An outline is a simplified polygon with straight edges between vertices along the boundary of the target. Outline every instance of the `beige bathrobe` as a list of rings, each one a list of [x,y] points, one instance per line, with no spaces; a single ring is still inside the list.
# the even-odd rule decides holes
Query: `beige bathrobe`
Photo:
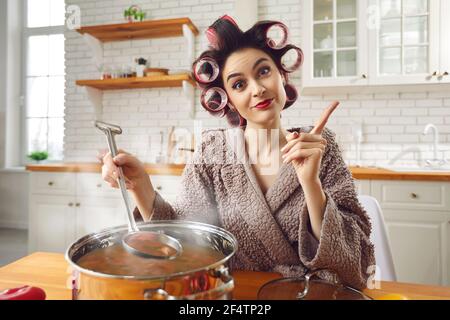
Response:
[[[227,129],[207,130],[202,133],[202,141],[197,147],[191,162],[187,164],[183,173],[181,191],[174,203],[168,203],[157,193],[154,204],[153,220],[182,219],[204,222],[222,227],[234,234],[240,247],[228,266],[233,270],[247,270],[280,272],[285,276],[303,275],[306,271],[324,268],[335,272],[320,272],[319,277],[329,280],[337,280],[334,274],[344,283],[359,289],[366,287],[368,267],[375,264],[374,248],[370,240],[371,224],[366,213],[358,201],[352,176],[343,160],[340,149],[335,140],[335,134],[327,128],[321,134],[328,142],[321,164],[320,179],[327,199],[320,240],[319,242],[312,234],[305,197],[294,168],[291,164],[282,164],[276,181],[264,195],[257,181],[245,150],[244,133],[242,129]],[[309,132],[313,127],[292,128],[287,131]],[[140,215],[136,207],[134,215]]]

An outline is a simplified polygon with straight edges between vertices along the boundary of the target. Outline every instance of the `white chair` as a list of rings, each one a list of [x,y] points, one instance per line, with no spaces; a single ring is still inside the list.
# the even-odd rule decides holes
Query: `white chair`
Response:
[[[396,275],[386,227],[382,212],[378,202],[374,197],[366,195],[358,195],[358,198],[361,204],[366,211],[371,220],[372,226],[371,240],[375,247],[375,255],[377,268],[375,276],[375,279],[385,281],[396,281]]]

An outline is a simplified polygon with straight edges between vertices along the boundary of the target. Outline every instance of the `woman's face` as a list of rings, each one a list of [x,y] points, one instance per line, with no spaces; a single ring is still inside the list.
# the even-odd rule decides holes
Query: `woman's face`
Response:
[[[277,67],[270,56],[265,53],[264,51],[252,48],[247,48],[231,54],[226,61],[223,69],[222,76],[225,89],[228,95],[229,101],[239,114],[249,122],[261,125],[271,124],[274,121],[279,121],[281,111],[286,103],[286,93],[284,88],[283,79]],[[267,100],[271,103],[259,104]]]

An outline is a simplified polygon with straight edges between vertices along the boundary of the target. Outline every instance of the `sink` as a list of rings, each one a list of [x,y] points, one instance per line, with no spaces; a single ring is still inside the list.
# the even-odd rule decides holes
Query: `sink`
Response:
[[[450,168],[449,164],[444,166],[438,167],[429,167],[409,166],[382,166],[381,168],[398,172],[449,172],[450,174]]]

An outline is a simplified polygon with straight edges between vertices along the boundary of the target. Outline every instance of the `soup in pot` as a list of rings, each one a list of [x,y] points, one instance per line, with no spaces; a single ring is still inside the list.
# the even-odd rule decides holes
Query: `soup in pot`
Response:
[[[211,248],[184,244],[182,253],[172,260],[144,258],[133,254],[127,251],[122,244],[118,243],[108,247],[96,249],[81,257],[76,263],[82,268],[97,272],[111,275],[128,276],[162,276],[170,274],[185,272],[206,267],[225,258],[224,254]]]

